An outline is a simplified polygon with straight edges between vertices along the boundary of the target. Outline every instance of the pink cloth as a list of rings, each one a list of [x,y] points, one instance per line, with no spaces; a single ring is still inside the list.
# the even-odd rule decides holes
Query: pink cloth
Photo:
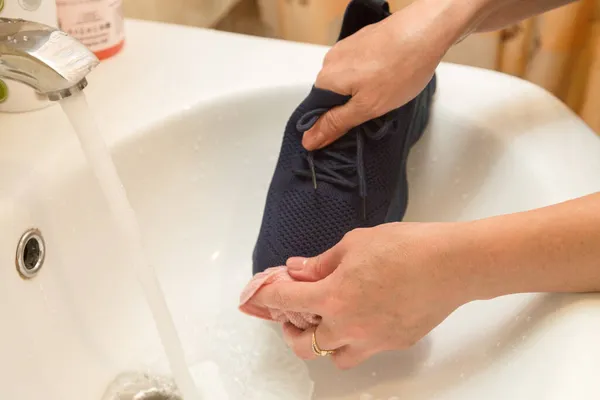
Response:
[[[315,326],[319,323],[321,318],[316,315],[285,310],[269,308],[262,304],[256,301],[255,296],[264,286],[281,281],[295,281],[289,274],[286,267],[274,267],[268,269],[261,273],[255,275],[243,291],[241,295],[239,310],[251,316],[282,323],[289,322],[298,328],[304,330]]]

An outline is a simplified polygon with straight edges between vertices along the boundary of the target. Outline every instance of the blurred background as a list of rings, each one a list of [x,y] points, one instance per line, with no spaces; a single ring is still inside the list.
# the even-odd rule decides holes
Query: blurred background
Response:
[[[523,78],[543,87],[559,98],[586,121],[591,128],[600,134],[600,0],[580,0],[569,5],[496,32],[473,35],[454,47],[445,57],[445,61],[491,69]],[[128,18],[144,19],[202,27],[252,35],[325,45],[333,45],[339,32],[342,15],[349,0],[124,0],[125,12]],[[388,0],[394,11],[400,10],[413,0]]]

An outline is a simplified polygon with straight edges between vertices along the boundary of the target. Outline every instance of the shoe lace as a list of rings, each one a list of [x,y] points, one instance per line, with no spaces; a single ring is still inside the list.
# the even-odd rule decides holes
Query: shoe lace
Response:
[[[367,220],[367,186],[364,162],[364,149],[366,140],[380,140],[391,132],[395,125],[395,121],[389,113],[381,117],[372,120],[352,129],[345,135],[326,147],[316,151],[306,152],[302,155],[306,163],[304,168],[297,168],[292,171],[297,176],[312,179],[315,190],[318,186],[317,182],[321,181],[349,189],[357,189],[362,203],[362,211],[361,216],[363,220]],[[305,113],[297,122],[297,128],[302,134],[314,126],[318,119],[330,109],[324,108],[318,108]]]

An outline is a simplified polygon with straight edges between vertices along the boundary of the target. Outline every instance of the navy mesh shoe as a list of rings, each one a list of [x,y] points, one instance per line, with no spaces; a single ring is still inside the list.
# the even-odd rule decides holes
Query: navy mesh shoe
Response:
[[[410,149],[420,138],[428,122],[432,96],[435,91],[436,81],[435,76],[422,93],[409,103],[381,117],[358,126],[330,145],[318,151],[307,152],[301,144],[303,133],[311,128],[322,114],[334,107],[344,104],[351,98],[314,87],[293,113],[286,126],[279,157],[268,193],[260,232],[253,254],[253,274],[259,273],[270,267],[284,265],[288,257],[296,256],[313,257],[332,247],[348,232],[359,227],[372,227],[386,222],[401,221],[407,208],[408,188],[406,173],[406,163]],[[387,2],[379,0],[352,0],[346,10],[339,41],[367,25],[378,22],[390,15]]]

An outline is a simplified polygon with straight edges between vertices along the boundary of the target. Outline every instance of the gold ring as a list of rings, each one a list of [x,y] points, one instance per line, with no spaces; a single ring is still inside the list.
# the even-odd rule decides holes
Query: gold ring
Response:
[[[316,338],[316,328],[313,330],[312,339],[312,349],[313,353],[317,356],[324,357],[331,355],[335,353],[335,350],[323,350],[318,346]]]

